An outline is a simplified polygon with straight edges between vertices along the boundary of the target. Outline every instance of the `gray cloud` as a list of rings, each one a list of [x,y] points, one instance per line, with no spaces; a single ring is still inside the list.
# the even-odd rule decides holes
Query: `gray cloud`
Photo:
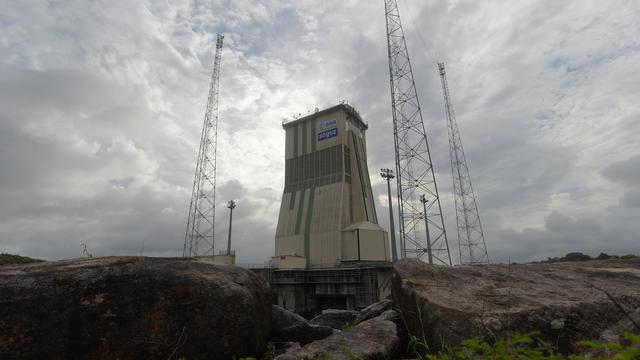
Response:
[[[368,123],[368,158],[381,224],[387,227],[386,188],[376,169],[393,166],[393,145],[383,2],[251,1],[188,1],[138,2],[118,5],[112,2],[5,2],[0,9],[0,251],[51,259],[80,256],[82,242],[96,255],[137,254],[172,256],[181,254],[185,223],[217,32],[225,32],[222,73],[220,117],[217,246],[225,246],[228,215],[225,202],[233,198],[239,204],[234,213],[234,244],[241,262],[260,263],[271,256],[283,181],[284,134],[281,119],[346,99],[354,103]],[[492,260],[533,260],[574,251],[638,252],[640,169],[638,82],[634,70],[640,60],[637,24],[640,6],[631,2],[584,1],[519,3],[431,0],[421,4],[399,2],[440,190],[451,247],[457,248],[446,125],[436,60],[446,61],[451,91]]]
[[[640,186],[640,155],[637,155],[628,159],[614,163],[604,168],[603,173],[604,176],[613,181],[619,182],[626,185],[633,186]]]

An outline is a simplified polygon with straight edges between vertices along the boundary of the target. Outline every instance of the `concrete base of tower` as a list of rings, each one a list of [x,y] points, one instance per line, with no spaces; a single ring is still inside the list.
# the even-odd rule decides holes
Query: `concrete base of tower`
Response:
[[[211,256],[199,256],[195,258],[200,261],[209,263],[217,265],[235,265],[235,250],[228,253],[225,251],[221,251],[220,254]]]
[[[286,255],[276,256],[272,257],[272,263],[274,267],[281,269],[305,269],[307,266],[307,258],[303,256],[296,255],[295,253],[291,255]]]
[[[298,269],[270,268],[251,269],[269,281],[273,292],[273,303],[309,318],[318,314],[324,309],[339,309],[354,310],[361,309],[375,302],[388,298],[391,294],[391,286],[392,264],[386,261],[374,262],[356,261],[352,262],[342,262],[338,267],[326,268]]]

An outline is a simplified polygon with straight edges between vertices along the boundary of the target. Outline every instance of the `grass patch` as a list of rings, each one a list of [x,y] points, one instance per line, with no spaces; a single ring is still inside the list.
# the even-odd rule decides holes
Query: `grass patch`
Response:
[[[613,343],[596,340],[577,342],[582,351],[575,354],[560,354],[555,346],[539,338],[538,333],[533,332],[525,334],[510,334],[503,338],[499,339],[494,343],[475,339],[464,340],[460,346],[453,348],[448,348],[436,354],[429,354],[425,355],[413,354],[415,359],[424,360],[504,360],[510,359],[533,360],[601,360],[605,359],[622,360],[640,359],[640,335],[626,333],[624,344]]]

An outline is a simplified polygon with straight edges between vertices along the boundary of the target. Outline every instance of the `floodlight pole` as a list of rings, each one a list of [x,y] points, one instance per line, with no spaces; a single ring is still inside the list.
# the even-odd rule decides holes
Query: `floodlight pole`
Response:
[[[236,203],[232,200],[230,200],[227,205],[227,206],[230,210],[229,226],[228,239],[227,255],[231,255],[231,242],[232,224],[232,220],[233,210],[236,206]]]
[[[432,255],[431,242],[428,223],[427,213],[426,208],[426,204],[428,201],[425,195],[424,194],[420,196],[420,201],[422,202],[424,211],[423,214],[425,222],[426,236],[427,244],[428,261],[430,265],[433,265]]]
[[[395,234],[394,219],[392,207],[391,193],[390,188],[390,180],[394,178],[393,171],[387,168],[383,168],[380,173],[382,178],[386,179],[388,187],[389,214],[390,226],[391,243],[392,253],[392,262],[397,261],[397,254]]]

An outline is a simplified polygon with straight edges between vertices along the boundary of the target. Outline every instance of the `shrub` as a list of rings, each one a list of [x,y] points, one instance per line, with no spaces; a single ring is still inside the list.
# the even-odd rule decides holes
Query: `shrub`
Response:
[[[580,252],[572,252],[567,254],[564,258],[565,261],[583,261],[592,260],[592,258],[588,255],[584,254]]]

